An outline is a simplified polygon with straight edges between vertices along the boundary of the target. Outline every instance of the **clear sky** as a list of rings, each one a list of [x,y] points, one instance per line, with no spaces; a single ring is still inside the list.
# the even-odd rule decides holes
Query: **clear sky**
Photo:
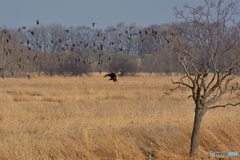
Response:
[[[6,26],[9,28],[16,28],[24,26],[32,26],[36,24],[36,21],[38,18],[41,24],[50,24],[54,23],[61,24],[67,27],[72,26],[87,26],[91,27],[93,22],[97,22],[96,28],[100,28],[104,29],[109,26],[113,26],[120,22],[124,22],[126,24],[130,24],[134,23],[138,26],[146,27],[152,24],[161,24],[168,23],[176,21],[176,20],[173,14],[173,9],[175,5],[179,8],[182,8],[184,4],[188,4],[192,6],[203,4],[204,0],[0,0],[1,3],[0,8],[0,26]]]

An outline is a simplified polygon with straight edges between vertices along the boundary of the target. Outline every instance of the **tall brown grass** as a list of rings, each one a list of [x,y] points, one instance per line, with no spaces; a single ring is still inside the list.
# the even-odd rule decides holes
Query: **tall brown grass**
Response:
[[[120,77],[117,85],[102,76],[93,73],[92,76],[74,77],[59,77],[61,76],[32,78],[28,81],[27,78],[6,78],[0,80],[0,159],[111,159],[189,159],[190,142],[194,116],[194,104],[191,98],[186,98],[192,93],[183,87],[168,96],[163,93],[177,86],[171,83],[170,79],[180,79],[176,76],[169,77],[165,76],[150,76],[142,74],[132,77]],[[199,157],[205,159],[215,159],[209,156],[211,151],[220,152],[238,152],[240,155],[240,107],[227,107],[208,111],[203,120],[200,135],[200,142]],[[221,101],[235,101],[239,99],[237,95],[232,95],[229,100],[229,95],[226,95]],[[233,159],[235,157],[225,157]]]

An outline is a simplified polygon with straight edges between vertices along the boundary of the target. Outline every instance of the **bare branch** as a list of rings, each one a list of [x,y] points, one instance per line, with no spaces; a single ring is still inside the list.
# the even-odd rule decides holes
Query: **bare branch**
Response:
[[[184,49],[182,45],[181,44],[177,38],[177,41],[182,51],[186,53],[190,58],[191,65],[195,71],[198,75],[200,74],[198,70],[194,65],[192,59],[193,59],[191,53]]]
[[[240,103],[234,103],[236,104],[229,103],[222,105],[218,105],[210,107],[207,108],[209,109],[207,110],[216,108],[220,107],[233,106],[235,106],[240,105]]]
[[[187,87],[192,89],[193,87],[187,84],[182,81],[174,82],[171,78],[172,83],[174,84],[178,84],[183,85]]]
[[[219,71],[216,72],[217,76],[217,80],[216,84],[212,86],[209,90],[204,93],[204,96],[205,98],[209,96],[214,90],[220,86],[221,82],[220,78],[220,74]],[[209,84],[212,83],[212,82],[215,78],[215,74],[214,77]],[[208,86],[207,89],[209,86],[208,84]]]
[[[165,95],[171,95],[173,92],[174,91],[180,87],[180,83],[176,88],[170,89],[170,91],[168,92],[164,92]]]
[[[184,69],[184,71],[187,75],[187,76],[193,83],[193,80],[188,71],[187,70],[186,65],[180,58],[175,48],[174,51],[176,55],[178,60],[181,64]]]

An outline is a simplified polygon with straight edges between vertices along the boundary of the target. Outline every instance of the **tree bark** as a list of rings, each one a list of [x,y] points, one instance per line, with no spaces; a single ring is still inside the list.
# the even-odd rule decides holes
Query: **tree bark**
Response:
[[[201,107],[200,109],[197,105],[195,112],[195,116],[193,128],[191,139],[190,157],[196,157],[194,158],[198,157],[198,146],[199,138],[200,128],[202,120],[203,117],[205,113]]]

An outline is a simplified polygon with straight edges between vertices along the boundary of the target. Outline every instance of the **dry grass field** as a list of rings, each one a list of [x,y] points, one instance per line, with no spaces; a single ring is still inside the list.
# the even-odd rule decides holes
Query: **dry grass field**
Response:
[[[191,98],[186,98],[191,94],[188,90],[181,88],[169,96],[163,93],[177,86],[172,84],[170,79],[179,80],[177,76],[150,76],[142,74],[132,77],[119,77],[119,84],[115,84],[99,74],[92,74],[91,76],[73,77],[65,77],[57,76],[49,77],[23,78],[10,78],[0,79],[0,159],[16,159],[20,160],[37,159],[102,159],[106,160],[123,159],[135,159],[139,160],[150,159],[189,159],[190,140],[194,116],[194,104]],[[240,106],[232,107],[220,108],[208,111],[203,119],[200,137],[199,157],[202,159],[215,159],[210,157],[210,151],[221,152],[238,152],[240,155]],[[230,101],[235,101],[240,98],[233,94]],[[223,102],[229,99],[229,95],[226,95],[221,102]],[[226,159],[235,159],[232,157],[226,157]]]

